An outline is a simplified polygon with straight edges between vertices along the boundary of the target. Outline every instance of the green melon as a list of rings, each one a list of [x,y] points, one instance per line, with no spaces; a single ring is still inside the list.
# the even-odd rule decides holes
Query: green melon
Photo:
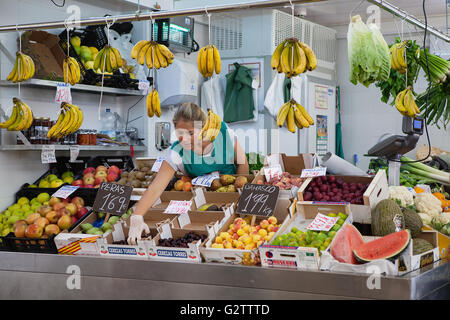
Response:
[[[410,230],[403,230],[401,231],[392,233],[388,235],[366,243],[360,245],[355,249],[353,251],[354,256],[358,262],[365,263],[381,259],[391,259],[395,258],[405,250],[410,242],[411,238]]]
[[[394,200],[386,199],[381,201],[380,201],[372,212],[371,217],[371,223],[372,235],[377,236],[385,236],[394,232],[404,229],[404,216],[400,207]]]
[[[404,216],[405,224],[405,228],[410,230],[411,231],[411,235],[414,239],[416,237],[420,234],[423,227],[423,223],[421,218],[418,213],[410,209],[406,208],[402,208],[402,211]]]
[[[433,249],[434,248],[432,244],[424,239],[416,238],[414,239],[413,240],[413,254],[416,255],[420,254]]]

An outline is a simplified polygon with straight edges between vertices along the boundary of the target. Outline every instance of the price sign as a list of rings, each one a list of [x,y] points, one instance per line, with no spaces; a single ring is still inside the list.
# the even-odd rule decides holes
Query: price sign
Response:
[[[171,200],[168,206],[164,212],[164,213],[171,214],[183,214],[188,213],[192,205],[192,201],[181,201]]]
[[[301,174],[301,178],[309,178],[321,176],[325,176],[326,174],[326,167],[316,167],[312,169],[303,169]]]
[[[139,80],[138,88],[142,93],[143,95],[147,95],[150,86],[150,82],[146,80]]]
[[[151,169],[152,172],[159,172],[160,166],[161,168],[162,163],[164,160],[164,158],[162,157],[158,157],[158,158],[153,165]]]
[[[312,222],[307,228],[308,230],[321,231],[328,231],[335,225],[339,218],[340,217],[331,217],[318,213],[314,220]]]
[[[77,186],[63,186],[55,192],[52,196],[53,197],[61,198],[65,199],[68,197],[80,187]]]
[[[237,209],[237,213],[254,215],[263,216],[269,216],[273,215],[278,197],[279,193],[279,187],[277,186],[266,185],[250,184],[245,184],[241,195],[239,199]]]
[[[80,151],[79,146],[71,146],[69,147],[70,153],[70,162],[74,162],[77,158],[79,154]]]
[[[278,178],[282,173],[281,164],[280,166],[279,164],[272,167],[264,168],[264,172],[266,180],[267,181],[269,181],[273,179],[274,178]]]
[[[68,83],[64,83],[58,82],[57,85],[57,89],[55,98],[55,102],[59,104],[60,104],[63,102],[65,102],[71,104],[72,102],[72,100],[70,88],[70,84]]]
[[[197,177],[192,180],[192,185],[210,187],[212,183],[214,180],[219,178],[219,173],[217,172],[215,172],[210,174]]]
[[[98,189],[97,195],[94,202],[93,210],[99,212],[105,212],[114,215],[122,215],[127,211],[131,196],[133,188],[130,186],[121,185],[113,183],[109,183],[103,182]]]
[[[55,150],[55,145],[43,145],[42,148],[41,157],[41,161],[43,164],[52,163],[56,163]]]

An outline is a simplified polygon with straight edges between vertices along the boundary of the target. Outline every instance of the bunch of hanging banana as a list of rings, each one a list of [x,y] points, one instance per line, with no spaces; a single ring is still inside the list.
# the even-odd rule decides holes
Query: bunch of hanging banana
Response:
[[[408,86],[406,89],[398,93],[395,100],[395,106],[398,111],[403,115],[405,116],[414,117],[419,114],[420,114],[420,110],[417,105],[415,101],[414,96],[412,92],[411,87]]]
[[[174,59],[174,55],[165,45],[154,42],[156,41],[141,40],[134,46],[131,52],[131,57],[137,60],[138,63],[142,65],[146,64],[149,69],[154,68],[158,69],[166,67],[173,63]]]
[[[209,44],[199,50],[197,59],[198,69],[204,78],[212,77],[213,73],[220,74],[221,70],[221,60],[219,50],[213,45]]]
[[[296,126],[298,129],[307,128],[314,123],[312,117],[308,114],[304,107],[298,103],[293,99],[291,99],[282,106],[279,111],[277,117],[277,123],[278,127],[282,127],[286,121],[286,125],[289,131],[295,133],[296,131]]]
[[[405,54],[407,42],[406,40],[402,42],[404,43],[397,43],[392,45],[390,49],[391,63],[391,68],[397,71],[402,74],[406,72],[407,66],[407,64],[405,58]]]
[[[80,81],[80,68],[78,63],[76,59],[72,57],[69,56],[64,59],[63,66],[64,81],[65,83],[69,82],[72,86]]]
[[[109,45],[105,45],[97,54],[94,60],[94,64],[93,69],[95,70],[99,69],[103,72],[111,72],[123,66],[123,61],[119,50]]]
[[[9,75],[8,74],[7,80],[15,83],[30,79],[34,76],[35,72],[35,66],[33,61],[30,56],[17,51],[15,63],[13,69]]]
[[[162,116],[161,115],[161,109],[159,97],[158,93],[156,89],[154,89],[149,93],[148,94],[146,100],[147,114],[150,118],[154,116],[155,115],[158,117]]]
[[[19,99],[14,97],[13,100],[13,108],[12,113],[8,120],[4,122],[0,123],[0,128],[6,128],[10,131],[16,131],[27,130],[31,125],[33,121],[33,114],[30,107]]]
[[[317,59],[312,49],[306,44],[295,38],[286,39],[278,45],[273,54],[271,60],[271,65],[272,69],[277,69],[278,73],[285,73],[288,78],[298,75],[308,70],[311,71],[317,67]]]
[[[51,127],[47,134],[47,138],[55,138],[59,139],[64,137],[69,134],[76,132],[80,127],[83,121],[83,112],[78,106],[62,102],[61,107],[61,111],[59,116],[55,125]]]
[[[208,111],[208,117],[206,123],[202,129],[198,137],[198,139],[202,140],[204,139],[205,140],[214,141],[219,134],[220,133],[221,125],[222,121],[221,118],[210,109]]]

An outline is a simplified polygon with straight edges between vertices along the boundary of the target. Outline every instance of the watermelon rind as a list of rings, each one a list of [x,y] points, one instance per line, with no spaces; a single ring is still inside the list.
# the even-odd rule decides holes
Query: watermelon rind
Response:
[[[392,233],[388,235],[374,240],[366,243],[358,247],[358,248],[352,251],[357,261],[361,263],[366,263],[377,260],[384,259],[392,259],[396,257],[402,253],[408,246],[411,240],[411,234],[409,228],[401,231]],[[399,237],[401,238],[404,233],[407,233],[407,236],[405,240],[401,239],[403,242],[398,248],[398,249],[393,252],[387,252],[385,247],[383,248],[383,241],[386,241],[386,238]],[[376,257],[370,257],[364,256],[364,252],[361,252],[369,246],[372,246],[374,242],[380,243],[380,245],[377,249],[377,253]],[[383,249],[386,251],[384,254],[382,253]],[[376,252],[372,252],[372,255]]]

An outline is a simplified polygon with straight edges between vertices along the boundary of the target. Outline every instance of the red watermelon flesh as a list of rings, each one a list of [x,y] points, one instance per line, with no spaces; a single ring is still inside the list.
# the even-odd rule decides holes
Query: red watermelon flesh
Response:
[[[332,244],[330,250],[331,255],[338,261],[343,263],[356,264],[358,263],[352,251],[364,243],[362,236],[358,230],[352,224],[347,224],[336,234]]]
[[[389,234],[385,236],[372,241],[366,243],[360,246],[353,250],[355,257],[358,261],[363,263],[372,261],[380,259],[387,259],[392,258],[403,252],[407,248],[411,238],[410,231],[407,229],[400,231]]]

